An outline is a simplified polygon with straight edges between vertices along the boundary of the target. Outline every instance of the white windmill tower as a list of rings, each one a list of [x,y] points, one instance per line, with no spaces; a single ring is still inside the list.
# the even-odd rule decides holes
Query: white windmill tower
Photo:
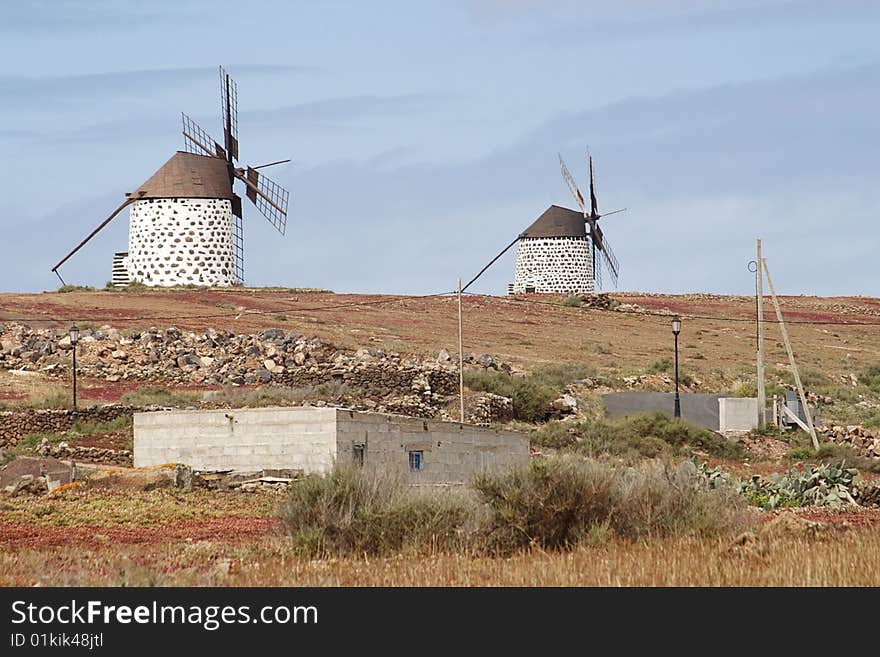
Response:
[[[51,269],[61,279],[58,268],[90,240],[126,207],[130,206],[129,251],[114,256],[113,282],[118,284],[137,281],[149,286],[173,286],[177,285],[224,286],[244,284],[242,200],[232,189],[236,178],[246,185],[246,195],[281,234],[285,232],[289,194],[286,190],[261,174],[258,169],[289,161],[283,160],[255,167],[238,168],[235,163],[238,158],[237,86],[225,70],[220,66],[221,95],[224,141],[223,147],[186,115],[182,115],[186,151],[178,151],[118,207],[99,226]]]

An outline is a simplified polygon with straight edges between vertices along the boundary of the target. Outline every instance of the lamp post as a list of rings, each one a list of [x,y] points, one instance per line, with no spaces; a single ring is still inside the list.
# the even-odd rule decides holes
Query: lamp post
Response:
[[[79,338],[79,330],[76,325],[72,325],[69,330],[70,342],[72,347],[73,361],[73,416],[76,417],[77,413],[77,368],[76,359],[77,345]]]
[[[674,359],[675,390],[674,399],[674,418],[680,418],[681,414],[679,390],[679,378],[678,337],[681,330],[681,318],[677,315],[672,318],[672,331],[674,335]]]

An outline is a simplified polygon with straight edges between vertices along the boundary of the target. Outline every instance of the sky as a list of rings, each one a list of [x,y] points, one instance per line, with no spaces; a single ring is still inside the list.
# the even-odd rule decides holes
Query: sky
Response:
[[[0,291],[50,291],[61,285],[50,268],[181,147],[180,112],[186,112],[217,138],[221,136],[217,66],[222,64],[238,83],[241,161],[255,165],[289,157],[292,162],[263,171],[292,194],[285,237],[245,201],[245,272],[247,285],[324,288],[340,292],[427,294],[453,290],[459,277],[467,281],[551,204],[576,207],[558,168],[560,152],[583,190],[587,185],[587,150],[594,156],[599,210],[628,209],[600,222],[620,262],[619,290],[666,293],[753,294],[755,276],[748,269],[759,236],[778,292],[786,294],[879,296],[880,70],[880,3],[870,0],[616,0],[535,0],[355,1],[95,0],[0,1],[0,150],[3,162],[0,256]],[[70,284],[102,286],[110,279],[112,253],[127,249],[128,217],[125,211],[63,267],[62,276]],[[513,248],[481,277],[470,291],[503,295],[515,269]]]

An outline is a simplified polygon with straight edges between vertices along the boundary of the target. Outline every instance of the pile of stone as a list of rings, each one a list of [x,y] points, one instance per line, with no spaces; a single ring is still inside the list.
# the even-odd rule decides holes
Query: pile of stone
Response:
[[[133,453],[129,450],[121,450],[105,448],[78,446],[70,446],[65,440],[53,446],[47,438],[43,438],[37,452],[42,456],[70,460],[78,462],[124,466],[122,467],[133,467]]]
[[[858,425],[845,426],[835,425],[830,427],[818,427],[819,431],[825,435],[829,440],[837,444],[849,446],[862,455],[873,458],[880,458],[880,430],[870,430]]]
[[[203,333],[185,332],[173,327],[162,330],[155,327],[125,336],[109,325],[96,330],[83,329],[77,346],[79,371],[82,375],[109,381],[146,381],[176,384],[237,385],[272,383],[291,386],[312,385],[335,381],[370,390],[384,391],[417,388],[420,393],[453,394],[458,380],[452,360],[408,358],[380,349],[345,350],[318,338],[305,338],[299,332],[272,328],[253,334],[235,334],[229,331],[210,329]],[[24,325],[3,325],[0,331],[0,369],[31,371],[67,376],[71,365],[69,336],[56,329],[33,329]]]
[[[513,404],[510,398],[492,393],[480,393],[470,400],[466,406],[466,420],[472,424],[487,425],[502,422],[507,422],[513,419]]]
[[[40,458],[20,457],[0,468],[0,492],[8,496],[31,495],[41,495],[63,485],[70,483],[74,474],[74,470],[71,465],[53,458]]]

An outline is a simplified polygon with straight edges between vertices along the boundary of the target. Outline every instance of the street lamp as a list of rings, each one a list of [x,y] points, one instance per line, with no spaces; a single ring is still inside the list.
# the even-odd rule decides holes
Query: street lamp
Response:
[[[70,342],[72,347],[73,361],[73,416],[76,417],[77,413],[77,370],[76,359],[77,345],[79,338],[79,330],[76,325],[72,325],[69,330]]]
[[[672,318],[672,331],[674,335],[674,345],[675,361],[674,365],[675,383],[674,408],[674,412],[673,414],[675,418],[680,418],[681,414],[679,390],[678,337],[681,330],[681,319],[677,315]]]

